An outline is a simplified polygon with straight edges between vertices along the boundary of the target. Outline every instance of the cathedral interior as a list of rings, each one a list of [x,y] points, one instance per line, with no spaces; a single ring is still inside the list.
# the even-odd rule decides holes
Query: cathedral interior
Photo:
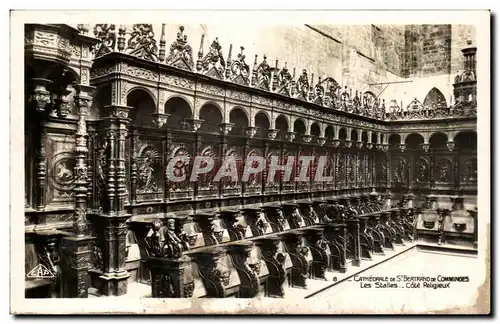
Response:
[[[25,24],[25,298],[84,298],[138,294],[158,298],[236,298],[310,296],[332,285],[333,280],[417,246],[477,251],[477,148],[476,53],[474,28],[466,25],[329,25],[266,26],[249,30],[201,25]],[[301,177],[299,164],[294,162],[287,177],[282,171],[271,173],[269,164],[243,181],[245,161],[253,157],[284,161],[301,156],[313,157],[310,167],[303,168],[309,177]],[[217,167],[191,178],[194,162],[198,156],[211,158],[218,167],[229,157],[235,160],[238,178],[225,175],[215,182]],[[314,180],[319,170],[327,177],[325,181]]]

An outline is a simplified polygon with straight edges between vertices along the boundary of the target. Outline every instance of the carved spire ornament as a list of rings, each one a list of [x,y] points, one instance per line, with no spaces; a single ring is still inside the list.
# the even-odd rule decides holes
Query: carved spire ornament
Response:
[[[167,65],[168,64],[178,68],[187,70],[192,71],[194,67],[194,64],[191,46],[187,42],[187,35],[184,34],[184,27],[180,25],[178,34],[176,39],[171,45],[169,54],[165,61]]]
[[[134,24],[128,40],[127,45],[126,52],[131,55],[147,60],[155,62],[158,60],[158,54],[157,56],[158,48],[156,42],[152,24]]]
[[[197,67],[201,73],[206,75],[220,80],[224,80],[224,76],[226,65],[222,52],[222,48],[219,44],[218,37],[212,43],[206,56],[197,62]],[[203,55],[202,48],[202,43],[200,49],[199,56],[200,59],[200,54]],[[202,34],[202,42],[203,42],[204,37]]]

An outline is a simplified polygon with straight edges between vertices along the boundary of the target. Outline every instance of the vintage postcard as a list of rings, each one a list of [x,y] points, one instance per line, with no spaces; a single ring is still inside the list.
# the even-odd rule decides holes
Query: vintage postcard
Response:
[[[10,239],[11,313],[19,314],[490,314],[490,11],[11,11],[11,222]]]

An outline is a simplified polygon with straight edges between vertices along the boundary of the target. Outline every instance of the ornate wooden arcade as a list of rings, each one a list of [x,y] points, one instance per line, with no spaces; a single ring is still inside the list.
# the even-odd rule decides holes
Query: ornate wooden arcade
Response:
[[[27,279],[26,296],[87,297],[89,289],[103,295],[125,295],[128,282],[138,281],[151,285],[152,297],[284,297],[286,285],[305,288],[310,280],[322,280],[329,271],[341,272],[399,244],[417,239],[477,242],[477,211],[469,207],[477,194],[476,107],[475,47],[464,49],[465,71],[454,80],[454,103],[448,102],[437,88],[432,88],[422,104],[417,98],[404,108],[378,99],[371,93],[344,88],[332,77],[323,78],[276,63],[256,55],[250,68],[242,46],[236,56],[230,44],[226,57],[218,38],[206,49],[203,40],[195,54],[182,27],[167,52],[164,24],[158,41],[151,25],[116,26],[108,23],[91,26],[79,25],[78,30],[66,25],[26,25],[26,102],[25,109],[26,169],[25,194],[26,272],[41,263],[54,275],[49,279]],[[245,176],[244,165],[258,157],[269,163],[259,172]],[[217,180],[217,171],[230,158],[235,161],[237,177],[225,175]],[[270,162],[277,159],[281,162],[294,161],[289,170],[271,173]],[[299,157],[312,157],[310,168],[300,168]],[[329,180],[314,181],[320,170]],[[205,162],[215,161],[211,169]]]

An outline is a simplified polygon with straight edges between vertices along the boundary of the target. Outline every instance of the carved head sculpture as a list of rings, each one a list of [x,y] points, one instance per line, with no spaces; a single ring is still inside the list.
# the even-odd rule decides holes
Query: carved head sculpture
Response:
[[[175,229],[175,220],[173,219],[168,219],[167,222],[167,228],[172,231],[176,230]]]
[[[162,222],[159,220],[155,220],[152,225],[152,229],[154,232],[158,232],[160,229],[162,225]]]

